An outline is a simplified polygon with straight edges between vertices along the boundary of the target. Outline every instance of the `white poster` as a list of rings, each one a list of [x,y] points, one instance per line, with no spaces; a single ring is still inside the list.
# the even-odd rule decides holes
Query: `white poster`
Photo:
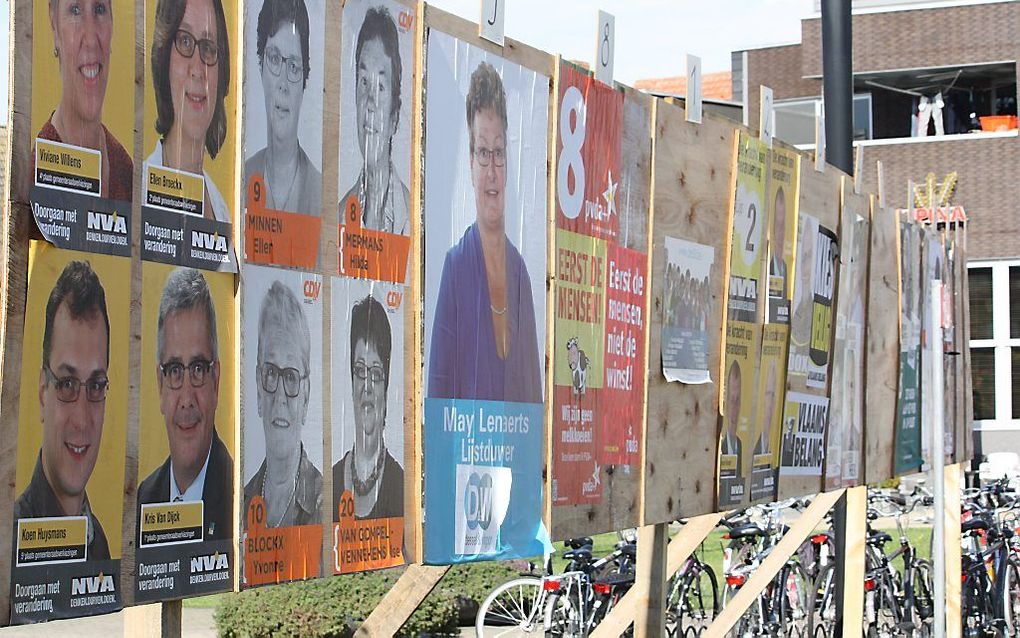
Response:
[[[708,325],[712,302],[712,296],[709,286],[711,270],[714,262],[714,251],[713,247],[665,236],[666,262],[662,299],[662,331],[661,342],[663,373],[667,381],[677,381],[688,384],[702,384],[712,382],[708,366]]]

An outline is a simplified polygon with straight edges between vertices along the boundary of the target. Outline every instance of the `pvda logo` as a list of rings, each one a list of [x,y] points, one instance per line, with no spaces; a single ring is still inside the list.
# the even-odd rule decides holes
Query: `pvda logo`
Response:
[[[487,531],[492,522],[493,512],[493,489],[491,476],[487,474],[480,475],[476,472],[472,472],[466,486],[464,496],[464,510],[468,528],[473,531],[481,527],[482,531]]]

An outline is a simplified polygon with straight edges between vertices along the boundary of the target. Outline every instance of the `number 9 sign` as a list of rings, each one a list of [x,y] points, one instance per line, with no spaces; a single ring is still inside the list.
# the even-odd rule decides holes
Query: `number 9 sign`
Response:
[[[582,210],[585,190],[585,170],[581,150],[585,140],[586,128],[586,106],[583,95],[577,87],[571,86],[566,89],[561,101],[560,116],[560,136],[562,148],[557,165],[557,195],[560,208],[564,216],[572,220],[577,218]],[[570,187],[570,172],[573,172],[573,188]]]

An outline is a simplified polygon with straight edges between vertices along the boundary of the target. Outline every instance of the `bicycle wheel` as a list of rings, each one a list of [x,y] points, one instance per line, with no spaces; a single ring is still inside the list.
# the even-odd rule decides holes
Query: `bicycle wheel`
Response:
[[[837,611],[834,593],[834,565],[830,563],[822,568],[819,574],[814,587],[814,603],[812,609],[812,629],[810,635],[814,638],[828,638],[835,635],[836,615]]]
[[[480,605],[475,624],[476,638],[487,638],[491,636],[511,636],[542,635],[543,631],[542,622],[543,582],[540,578],[523,577],[504,583],[491,592]]]
[[[685,575],[671,591],[667,609],[667,619],[673,621],[669,628],[671,636],[684,636],[690,634],[689,629],[694,628],[694,635],[709,626],[719,612],[719,600],[717,579],[711,567],[705,563]]]
[[[760,599],[751,604],[728,634],[728,638],[755,638],[766,635],[765,624],[762,613],[762,604]],[[725,608],[739,590],[739,587],[727,584],[723,590],[721,608]]]
[[[1013,558],[1009,559],[1003,572],[1002,603],[1003,616],[1005,623],[1007,636],[1017,636],[1020,631],[1020,564]]]
[[[814,595],[811,583],[803,566],[795,562],[786,565],[780,572],[773,594],[779,601],[778,607],[781,632],[783,636],[807,636],[810,629]]]
[[[930,561],[923,559],[914,560],[911,582],[913,601],[912,609],[904,610],[915,626],[915,637],[920,638],[926,638],[932,635],[933,629],[934,609],[932,569]]]

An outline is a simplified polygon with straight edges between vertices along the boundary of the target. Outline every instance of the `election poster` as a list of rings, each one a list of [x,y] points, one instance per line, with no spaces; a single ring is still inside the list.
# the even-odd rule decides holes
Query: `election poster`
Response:
[[[232,590],[235,570],[234,463],[237,456],[234,413],[236,379],[234,278],[231,274],[146,262],[142,265],[141,354],[137,503],[135,515],[135,556],[134,601],[153,602]]]
[[[769,222],[765,198],[769,164],[768,147],[760,140],[742,131],[738,139],[733,200],[733,220],[727,293],[724,374],[721,390],[722,423],[719,435],[718,503],[720,507],[731,507],[748,501],[750,495],[748,484],[754,441],[754,423],[756,415],[756,395],[761,345],[762,321],[765,298],[760,294]]]
[[[130,266],[125,258],[58,249],[43,241],[30,243],[25,331],[22,352],[17,443],[11,579],[11,623],[19,624],[117,611],[122,605],[120,571],[128,393],[132,381],[128,377],[129,292]]]
[[[661,352],[664,377],[669,381],[675,381],[687,384],[702,384],[712,382],[708,365],[708,317],[711,307],[710,277],[715,258],[713,247],[665,235],[666,264],[663,291]]]
[[[411,244],[410,235],[411,196],[411,144],[414,55],[414,9],[392,0],[352,0],[344,3],[341,32],[340,121],[338,204],[337,271],[338,275],[401,283],[406,282]]]
[[[758,409],[756,413],[750,490],[752,501],[775,499],[783,406],[782,399],[786,382],[786,371],[790,316],[791,294],[795,264],[796,235],[799,204],[799,180],[800,156],[796,152],[776,147],[772,149],[767,203],[770,207],[768,217],[767,289],[765,323],[762,332],[761,359],[757,390]]]
[[[245,211],[244,224],[244,253],[246,262],[312,270],[317,269],[322,209],[322,167],[325,0],[255,0],[244,4],[244,34],[246,44],[243,62],[245,74],[243,112],[244,131],[243,148],[244,164],[243,197]]]
[[[135,45],[135,13],[131,9],[114,11],[109,1],[90,4],[88,22],[81,17],[82,6],[75,2],[32,2],[32,90],[31,123],[32,139],[30,189],[28,194],[35,222],[44,238],[58,247],[121,256],[131,256],[131,205],[133,186],[134,113]]]
[[[825,449],[825,427],[828,421],[828,381],[830,353],[833,330],[832,317],[838,254],[836,234],[818,222],[818,218],[802,210],[798,215],[796,270],[794,275],[787,368],[787,380],[783,411],[780,468],[780,476],[821,476]]]
[[[429,229],[425,243],[424,310],[424,561],[430,564],[536,556],[542,553],[544,532],[541,522],[543,475],[545,341],[547,246],[545,229],[547,220],[548,77],[435,30],[430,31],[427,54],[425,120],[428,124],[424,154],[424,225]]]
[[[145,4],[143,151],[145,158],[141,173],[142,259],[209,270],[237,272],[237,264],[233,239],[234,211],[238,210],[238,177],[234,168],[239,153],[236,120],[241,55],[237,13],[240,4],[213,0],[208,4],[170,0],[153,0]]]
[[[865,302],[867,294],[867,279],[870,238],[870,223],[866,217],[867,211],[857,209],[857,200],[844,199],[841,225],[840,270],[835,327],[829,427],[826,435],[825,486],[829,489],[855,485],[861,478],[861,452],[863,444],[864,408]]]
[[[943,347],[941,324],[933,316],[933,310],[940,309],[933,299],[933,294],[941,300],[941,281],[944,258],[943,247],[938,233],[932,226],[919,226],[922,234],[921,249],[921,283],[919,287],[921,291],[921,376],[920,384],[922,389],[920,398],[921,410],[921,433],[922,471],[926,471],[933,461],[932,442],[937,394],[934,383],[935,349]],[[942,362],[943,370],[946,364],[944,358]]]
[[[906,216],[900,222],[900,357],[896,421],[894,474],[909,473],[918,470],[922,461],[920,410],[921,382],[920,373],[921,345],[921,243],[922,235],[920,227]]]
[[[404,319],[407,300],[404,286],[368,280],[334,277],[331,283],[331,345],[332,495],[329,506],[332,511],[333,573],[340,574],[404,564],[404,479],[405,473],[404,408],[405,402]]]
[[[241,545],[243,553],[242,588],[319,577],[322,573],[322,515],[323,499],[322,362],[322,279],[320,275],[247,264],[243,267],[242,326],[247,339],[242,343],[240,364],[242,431],[241,483],[243,487]]]

